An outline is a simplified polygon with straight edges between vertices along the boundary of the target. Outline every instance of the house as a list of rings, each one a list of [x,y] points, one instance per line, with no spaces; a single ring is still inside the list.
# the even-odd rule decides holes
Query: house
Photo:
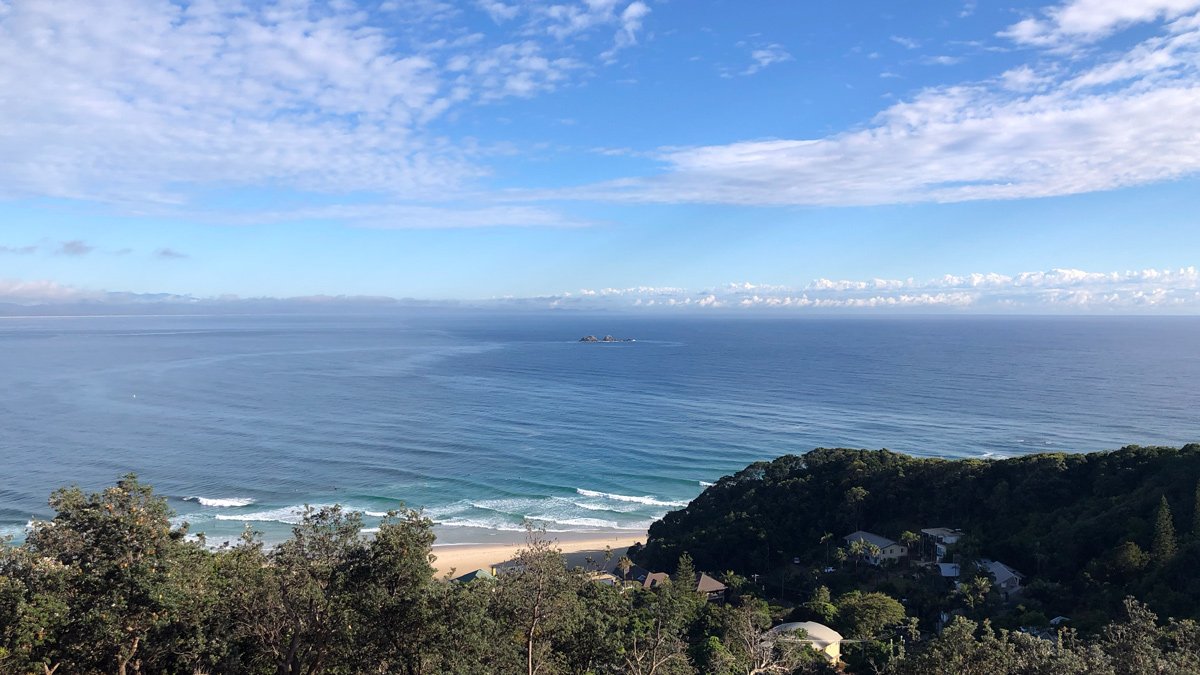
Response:
[[[697,578],[695,590],[704,595],[708,601],[723,601],[727,585],[706,574],[700,573]],[[644,589],[651,589],[670,579],[670,575],[663,572],[653,572],[645,575],[641,583]]]
[[[979,564],[980,568],[988,572],[992,577],[996,588],[1005,599],[1020,592],[1023,575],[1014,569],[1000,562],[988,560],[981,560]]]
[[[627,585],[644,585],[648,577],[651,573],[649,570],[637,565],[632,565],[626,570],[621,569],[620,564],[613,566],[608,572],[619,578]]]
[[[494,570],[488,569],[478,569],[455,578],[451,580],[456,583],[468,583],[477,580],[481,580],[494,581],[496,576]]]
[[[877,546],[879,550],[878,554],[867,556],[863,558],[872,565],[878,565],[887,560],[896,560],[907,555],[907,547],[883,536],[860,530],[843,537],[848,547],[858,540]]]
[[[956,563],[936,563],[939,573],[942,578],[955,579],[959,577],[961,572],[960,566]]]
[[[825,656],[832,663],[837,663],[840,659],[840,647],[843,637],[836,631],[820,623],[810,621],[785,623],[774,627],[767,632],[767,639],[772,639],[797,633],[801,629],[804,633],[803,640]]]
[[[708,601],[712,601],[723,602],[725,595],[726,585],[704,573],[701,573],[697,581],[696,591],[704,595]]]
[[[932,550],[935,562],[941,562],[946,555],[948,546],[956,543],[966,534],[960,530],[942,527],[921,529],[923,550]]]
[[[654,572],[646,575],[642,580],[643,589],[651,589],[667,581],[670,579],[670,575],[664,572]]]
[[[603,585],[616,587],[621,585],[621,580],[613,574],[606,572],[591,572],[586,575],[593,582]]]

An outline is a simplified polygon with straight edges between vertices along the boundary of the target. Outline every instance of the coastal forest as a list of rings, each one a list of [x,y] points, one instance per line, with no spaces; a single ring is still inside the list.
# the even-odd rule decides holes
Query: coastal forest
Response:
[[[68,487],[51,494],[52,520],[33,523],[24,541],[0,548],[0,673],[155,673],[299,675],[366,673],[688,674],[829,673],[1093,673],[1121,675],[1200,673],[1200,507],[1197,503],[1200,445],[1177,449],[1128,447],[1111,453],[1038,455],[1004,460],[931,460],[882,451],[820,450],[753,465],[709,488],[688,506],[655,523],[644,546],[571,569],[552,541],[534,529],[516,559],[495,576],[457,584],[434,573],[434,524],[419,511],[399,508],[383,520],[377,532],[364,533],[360,515],[334,507],[309,510],[288,540],[268,549],[253,531],[234,544],[214,547],[172,523],[167,501],[132,475],[93,495]],[[964,572],[949,582],[920,559],[909,533],[929,527],[955,527],[966,535],[945,552]],[[844,635],[838,665],[807,645],[802,631],[783,638],[770,629],[784,621],[817,621]],[[860,529],[912,542],[914,555],[877,564],[841,537]],[[1025,574],[1022,592],[1005,598],[975,561],[1002,560]],[[602,583],[601,570],[623,577],[637,567],[671,571],[670,579],[649,588],[637,583]],[[717,601],[694,590],[699,571],[720,579],[727,589]]]
[[[801,600],[819,584],[849,590],[876,583],[893,594],[910,596],[910,612],[924,610],[926,620],[953,608],[940,593],[928,594],[927,577],[838,561],[841,536],[861,529],[901,541],[926,528],[952,527],[966,535],[950,549],[947,559],[970,571],[981,558],[1002,561],[1026,576],[1020,602],[997,607],[1072,618],[1072,626],[1096,629],[1119,612],[1127,596],[1137,597],[1157,612],[1177,617],[1200,618],[1200,444],[1180,448],[1131,446],[1114,451],[1083,454],[1049,453],[994,460],[921,458],[883,450],[820,449],[752,465],[707,489],[685,508],[670,513],[650,527],[647,545],[636,556],[647,566],[667,566],[686,551],[702,569],[727,569],[742,575],[760,574],[782,585],[784,595]],[[836,567],[833,574],[814,574],[814,568]],[[1020,627],[1020,617],[1008,616],[1010,628]]]

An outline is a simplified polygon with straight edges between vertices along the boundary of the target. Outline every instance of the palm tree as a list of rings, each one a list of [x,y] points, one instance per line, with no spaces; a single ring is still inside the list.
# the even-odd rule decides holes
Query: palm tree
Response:
[[[857,572],[859,563],[863,558],[867,550],[868,543],[862,539],[857,539],[849,543],[848,552],[849,556],[853,557],[855,564],[855,569]]]
[[[630,570],[633,566],[632,561],[626,556],[622,556],[617,563],[617,568],[621,570],[622,574],[622,580],[626,581]]]
[[[826,557],[828,560],[830,553],[829,549],[834,535],[830,532],[826,532],[820,537],[819,542],[826,545]]]
[[[866,557],[869,559],[874,559],[877,563],[882,553],[881,547],[874,543],[867,542],[865,549]]]

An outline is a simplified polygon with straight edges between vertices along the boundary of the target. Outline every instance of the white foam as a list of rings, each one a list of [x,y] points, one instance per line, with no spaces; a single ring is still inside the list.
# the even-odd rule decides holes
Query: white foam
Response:
[[[0,537],[4,537],[8,536],[15,537],[19,537],[24,535],[32,529],[34,525],[34,520],[30,519],[25,526],[6,526],[0,527]]]
[[[701,487],[710,487],[715,485],[715,483],[714,483],[701,480],[698,482]]]
[[[302,505],[295,505],[285,507],[256,512],[236,514],[217,514],[213,516],[216,520],[227,521],[252,522],[275,522],[287,524],[299,524],[303,519],[306,507]],[[343,509],[348,512],[355,512],[370,517],[383,517],[387,513],[343,505]],[[315,511],[335,505],[329,504],[314,504],[310,507]]]
[[[218,514],[214,516],[216,520],[227,521],[258,522],[277,522],[289,524],[297,524],[301,522],[305,511],[304,506],[289,506],[281,508],[242,514]],[[322,505],[313,505],[313,509],[319,509]]]
[[[191,501],[198,502],[201,506],[223,508],[245,507],[253,504],[257,501],[252,498],[245,497],[241,498],[213,498],[194,496],[184,497],[184,501]]]
[[[616,501],[636,503],[652,506],[674,507],[685,506],[689,503],[685,501],[671,501],[661,500],[654,496],[634,496],[611,493],[607,493],[580,488],[576,488],[576,492],[582,496],[607,499]]]

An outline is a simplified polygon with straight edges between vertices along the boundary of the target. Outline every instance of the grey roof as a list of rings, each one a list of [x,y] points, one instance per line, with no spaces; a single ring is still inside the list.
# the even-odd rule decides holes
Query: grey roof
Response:
[[[966,535],[965,533],[957,529],[942,527],[935,527],[933,528],[926,528],[921,530],[921,533],[936,537],[944,538],[948,537],[955,538],[960,538]]]
[[[980,566],[992,575],[998,585],[1002,585],[1014,578],[1018,580],[1022,579],[1023,575],[1014,569],[1000,562],[988,560],[980,560]]]
[[[956,563],[937,563],[940,575],[945,578],[954,578],[960,576],[960,566]]]
[[[848,544],[858,540],[862,540],[875,545],[881,549],[885,549],[890,546],[898,544],[897,542],[882,536],[868,532],[859,530],[844,537],[844,539]]]

